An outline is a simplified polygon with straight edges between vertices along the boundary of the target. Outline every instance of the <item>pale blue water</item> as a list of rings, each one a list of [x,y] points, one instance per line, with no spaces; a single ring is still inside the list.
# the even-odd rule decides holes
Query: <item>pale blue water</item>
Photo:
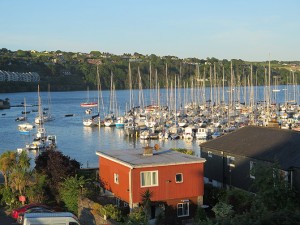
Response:
[[[85,116],[84,109],[80,107],[80,103],[85,101],[87,97],[87,92],[83,91],[76,92],[51,92],[51,109],[52,113],[55,117],[54,121],[47,122],[44,124],[48,134],[55,134],[57,137],[58,149],[70,157],[75,159],[81,163],[83,167],[98,167],[98,158],[94,152],[101,150],[139,148],[144,146],[149,142],[130,138],[124,135],[123,129],[104,127],[99,128],[97,127],[92,128],[82,126],[82,120]],[[25,109],[22,107],[11,107],[11,109],[0,111],[0,154],[5,151],[10,150],[15,150],[18,148],[24,148],[26,144],[32,142],[34,136],[37,131],[32,130],[30,135],[23,135],[18,132],[17,128],[18,122],[14,121],[21,113]],[[185,148],[194,150],[197,154],[199,150],[199,142],[195,141],[173,140],[153,140],[150,142],[152,146],[157,143],[163,148]],[[21,104],[26,97],[26,104],[37,104],[38,98],[36,92],[28,92],[24,93],[12,93],[0,94],[0,99],[9,98],[12,106]],[[129,91],[125,90],[116,91],[117,104],[119,112],[124,112],[129,103]],[[110,91],[102,91],[106,114],[108,112]],[[48,92],[41,92],[41,95],[43,107],[48,107],[47,102],[48,96]],[[145,105],[150,104],[149,94],[149,90],[144,90]],[[90,100],[96,100],[97,95],[96,91],[89,91]],[[165,92],[161,89],[160,94],[161,104],[165,104]],[[28,116],[29,122],[33,122],[37,113],[31,112]],[[277,101],[283,101],[284,97],[283,92],[277,94]],[[263,96],[262,88],[259,88],[258,93],[259,99],[262,100]],[[135,101],[136,106],[138,103],[138,91],[134,91]],[[72,117],[65,117],[66,114],[76,114]],[[27,111],[38,108],[37,107],[28,107]],[[209,93],[207,89],[207,97]],[[154,97],[154,90],[152,94]],[[181,96],[184,96],[182,92]]]

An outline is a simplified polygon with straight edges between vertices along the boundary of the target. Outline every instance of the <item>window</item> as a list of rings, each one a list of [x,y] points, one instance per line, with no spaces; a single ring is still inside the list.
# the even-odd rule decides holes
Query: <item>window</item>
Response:
[[[141,187],[158,186],[158,171],[145,171],[140,173],[141,183]]]
[[[254,161],[250,161],[250,178],[255,179],[255,165],[256,163]]]
[[[288,182],[289,180],[289,173],[286,171],[279,169],[273,169],[273,178],[275,179],[279,179],[283,181]]]
[[[234,166],[235,168],[235,157],[229,156],[227,156],[227,164],[228,166],[233,168]]]
[[[183,203],[178,203],[177,206],[177,216],[180,217],[189,216],[189,202],[185,202]]]
[[[212,152],[210,151],[207,152],[208,156],[208,157],[212,157]]]
[[[115,205],[119,207],[120,205],[120,199],[118,198],[114,199],[116,200]]]
[[[119,175],[115,173],[114,174],[114,183],[119,184]]]
[[[176,183],[182,183],[183,181],[183,174],[182,173],[178,173],[177,175],[176,173],[175,179]]]

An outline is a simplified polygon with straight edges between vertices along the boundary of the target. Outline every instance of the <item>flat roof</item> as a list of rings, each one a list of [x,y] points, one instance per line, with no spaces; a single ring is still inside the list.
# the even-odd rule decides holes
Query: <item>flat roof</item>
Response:
[[[204,158],[200,158],[195,156],[184,154],[170,149],[164,150],[161,149],[157,151],[153,149],[153,155],[143,155],[144,148],[140,148],[138,149],[113,150],[101,151],[96,151],[96,155],[106,158],[124,165],[131,168],[137,168],[153,166],[162,166],[173,165],[184,164],[203,163],[206,161]]]

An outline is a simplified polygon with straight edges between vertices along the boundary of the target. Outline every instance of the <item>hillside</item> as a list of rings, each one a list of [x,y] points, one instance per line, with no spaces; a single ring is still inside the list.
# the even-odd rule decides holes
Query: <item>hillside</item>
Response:
[[[109,89],[111,85],[111,75],[116,89],[129,89],[129,61],[132,75],[132,88],[136,89],[139,88],[141,83],[142,88],[154,88],[158,86],[162,88],[170,86],[176,75],[182,87],[184,83],[188,87],[199,85],[200,81],[205,77],[206,85],[213,81],[216,85],[221,85],[224,73],[225,85],[229,85],[231,80],[236,85],[248,85],[251,74],[251,65],[253,66],[252,71],[252,84],[264,85],[269,62],[247,62],[240,59],[234,59],[230,61],[225,59],[221,60],[214,58],[201,59],[193,58],[181,59],[175,56],[165,56],[161,57],[154,55],[143,55],[138,53],[130,54],[116,55],[109,53],[94,51],[87,53],[54,51],[50,52],[25,51],[21,50],[13,51],[3,48],[0,51],[0,70],[15,72],[37,72],[40,76],[40,84],[42,90],[47,90],[47,85],[51,84],[52,91],[86,90],[87,85],[92,89],[96,89],[96,84],[97,64],[98,66],[102,89]],[[298,84],[300,71],[300,61],[289,62],[280,62],[275,60],[271,62],[271,83],[282,84],[293,81],[293,75]],[[36,83],[14,82],[0,82],[0,92],[36,91]],[[233,79],[230,78],[231,74],[235,75]]]

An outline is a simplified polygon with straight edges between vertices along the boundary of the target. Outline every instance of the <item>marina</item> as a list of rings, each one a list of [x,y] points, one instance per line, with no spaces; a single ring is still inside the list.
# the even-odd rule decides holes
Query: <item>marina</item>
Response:
[[[159,106],[150,101],[153,90],[143,89],[144,101],[144,108],[139,106],[138,96],[141,90],[115,90],[115,101],[118,109],[116,113],[112,114],[110,105],[111,91],[102,91],[103,100],[103,106],[99,113],[100,119],[97,126],[84,126],[83,122],[87,115],[84,107],[80,106],[86,95],[85,91],[67,92],[51,92],[51,110],[55,120],[43,123],[43,127],[50,136],[46,142],[50,143],[55,136],[55,144],[60,151],[81,163],[83,167],[98,167],[98,159],[94,152],[101,150],[118,150],[140,148],[149,144],[153,145],[158,144],[163,148],[184,148],[192,150],[198,155],[200,143],[235,130],[242,126],[253,125],[266,126],[277,126],[286,129],[299,129],[298,104],[285,104],[286,97],[285,86],[277,86],[275,90],[284,90],[276,92],[276,98],[277,104],[267,105],[264,99],[264,86],[255,87],[257,93],[254,106],[252,104],[254,114],[249,111],[250,100],[246,98],[246,103],[235,104],[228,109],[228,104],[214,104],[208,101],[204,105],[197,105],[192,102],[184,105],[176,96],[184,96],[185,92],[189,92],[193,90],[177,89],[176,94],[173,93],[173,101],[172,105],[167,106],[168,102],[163,102],[168,93],[165,88],[160,90],[161,101]],[[23,114],[24,108],[21,103],[26,99],[26,110],[31,112],[27,115],[27,122],[34,124],[34,120],[38,113],[39,101],[38,94],[33,92],[13,93],[0,94],[1,99],[9,97],[12,108],[2,110],[0,127],[1,131],[0,144],[0,153],[7,151],[28,147],[32,153],[43,149],[32,145],[41,126],[37,124],[24,134],[18,131],[18,125],[22,123],[14,120]],[[43,108],[48,108],[47,100],[49,92],[41,91],[40,96]],[[89,95],[97,98],[98,91],[90,91]],[[205,91],[208,97],[211,90],[206,87]],[[135,106],[129,110],[130,99]],[[267,120],[266,112],[271,115]],[[227,97],[224,102],[229,102]],[[137,97],[131,99],[131,95]]]

